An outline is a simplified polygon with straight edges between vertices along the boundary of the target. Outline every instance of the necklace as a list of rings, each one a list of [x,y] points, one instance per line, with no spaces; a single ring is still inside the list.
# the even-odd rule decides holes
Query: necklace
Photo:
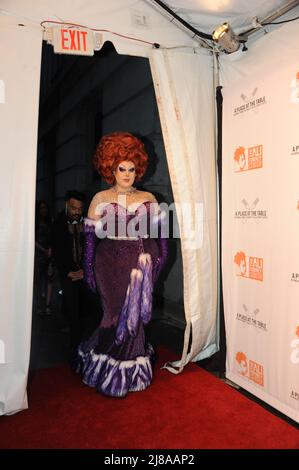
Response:
[[[131,196],[135,194],[137,190],[136,188],[132,187],[128,190],[126,191],[122,191],[116,190],[118,189],[114,186],[110,189],[112,189],[112,191],[119,195]]]

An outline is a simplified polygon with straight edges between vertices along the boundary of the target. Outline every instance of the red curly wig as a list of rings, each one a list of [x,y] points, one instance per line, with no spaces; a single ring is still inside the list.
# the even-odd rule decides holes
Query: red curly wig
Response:
[[[138,138],[127,132],[113,132],[102,137],[97,147],[93,161],[96,169],[108,184],[112,184],[116,181],[113,173],[122,161],[130,161],[134,163],[135,167],[136,181],[140,180],[146,171],[148,160],[148,156],[145,150],[144,145]]]

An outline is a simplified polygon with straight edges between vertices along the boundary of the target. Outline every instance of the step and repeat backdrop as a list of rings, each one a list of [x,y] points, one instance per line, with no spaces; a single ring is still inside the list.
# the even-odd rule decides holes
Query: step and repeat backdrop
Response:
[[[223,89],[223,123],[222,264],[223,286],[227,347],[226,377],[268,403],[299,423],[299,64],[282,63],[258,76],[253,76]]]

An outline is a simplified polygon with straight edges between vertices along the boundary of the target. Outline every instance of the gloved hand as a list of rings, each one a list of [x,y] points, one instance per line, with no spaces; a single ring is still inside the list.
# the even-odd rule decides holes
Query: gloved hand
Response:
[[[96,294],[97,289],[95,277],[94,272],[94,260],[96,241],[95,225],[96,221],[92,219],[85,218],[84,221],[83,232],[84,230],[84,246],[83,261],[84,281],[88,288]]]

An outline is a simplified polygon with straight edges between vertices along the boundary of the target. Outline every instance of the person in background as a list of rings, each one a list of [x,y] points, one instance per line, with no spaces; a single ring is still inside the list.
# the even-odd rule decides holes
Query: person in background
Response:
[[[71,190],[66,192],[65,201],[65,209],[59,213],[53,224],[52,233],[52,249],[54,262],[58,270],[62,289],[62,313],[68,324],[70,332],[70,358],[80,342],[84,333],[84,317],[90,312],[90,295],[83,281],[82,257],[83,255],[83,211],[85,198],[84,194],[76,190]]]
[[[36,205],[35,234],[35,261],[34,278],[35,294],[34,296],[37,307],[37,314],[51,314],[51,304],[52,290],[54,271],[52,260],[51,239],[51,228],[52,222],[48,205],[44,200],[39,200]]]

